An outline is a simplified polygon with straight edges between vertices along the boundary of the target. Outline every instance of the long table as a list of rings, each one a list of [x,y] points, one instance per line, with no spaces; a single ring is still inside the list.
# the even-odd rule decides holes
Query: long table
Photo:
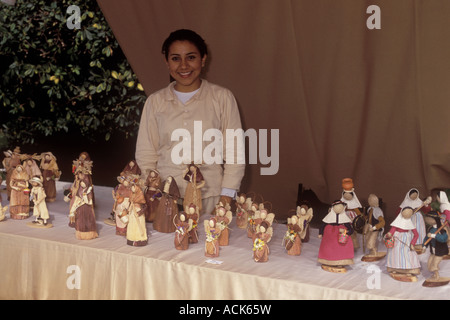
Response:
[[[375,263],[361,262],[362,248],[355,252],[354,265],[348,268],[348,273],[337,274],[324,271],[316,261],[320,242],[317,229],[312,229],[310,241],[303,244],[301,256],[289,256],[281,244],[287,226],[280,221],[273,224],[274,234],[270,244],[269,262],[257,263],[252,260],[252,243],[245,231],[236,227],[235,220],[231,224],[230,246],[220,248],[220,256],[210,263],[204,253],[205,234],[201,222],[199,230],[200,241],[183,252],[174,248],[174,234],[167,234],[154,231],[151,223],[147,223],[149,238],[148,245],[141,247],[128,246],[125,238],[115,234],[115,228],[104,222],[110,215],[113,203],[110,187],[95,186],[95,208],[99,238],[91,240],[76,240],[74,229],[68,226],[68,204],[63,201],[63,189],[71,183],[57,182],[58,195],[56,202],[48,204],[52,228],[44,229],[31,228],[26,224],[34,218],[23,220],[11,220],[7,212],[7,220],[0,222],[0,299],[106,299],[129,300],[137,299],[184,300],[236,300],[374,299],[450,299],[450,285],[437,288],[422,288],[422,282],[431,275],[425,266],[430,252],[420,255],[423,270],[418,282],[413,283],[397,282],[386,273],[385,259]],[[450,261],[442,261],[440,275],[450,277]],[[2,190],[3,205],[8,205],[5,190]],[[379,251],[385,251],[384,245],[380,242]]]

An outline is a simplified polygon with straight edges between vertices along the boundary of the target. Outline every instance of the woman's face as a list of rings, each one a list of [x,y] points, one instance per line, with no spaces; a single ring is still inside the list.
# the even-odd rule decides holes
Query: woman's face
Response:
[[[199,51],[195,45],[188,41],[174,41],[169,49],[168,58],[166,62],[171,76],[176,80],[175,89],[181,92],[191,92],[198,89],[201,85],[201,81],[200,77],[202,68],[206,60],[206,55],[202,58]]]

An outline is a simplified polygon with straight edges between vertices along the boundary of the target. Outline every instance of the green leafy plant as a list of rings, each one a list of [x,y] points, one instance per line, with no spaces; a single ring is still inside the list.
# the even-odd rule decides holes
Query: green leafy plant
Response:
[[[80,134],[93,140],[99,138],[108,140],[113,132],[121,132],[127,137],[137,134],[141,108],[146,98],[142,87],[127,61],[95,0],[81,1],[74,0],[34,1],[18,0],[14,6],[0,4],[0,109],[1,133],[8,141],[10,145],[18,144],[33,143],[37,137],[50,136],[63,132],[73,134]],[[67,10],[73,4],[80,9],[80,28],[69,28],[67,21],[72,16]]]

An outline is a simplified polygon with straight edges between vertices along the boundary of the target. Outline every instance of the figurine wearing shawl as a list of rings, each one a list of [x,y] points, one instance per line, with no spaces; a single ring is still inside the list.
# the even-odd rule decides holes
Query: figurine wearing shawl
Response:
[[[440,214],[435,211],[431,211],[425,215],[424,219],[429,228],[426,236],[424,240],[424,250],[428,245],[430,248],[430,255],[427,264],[428,270],[433,273],[432,277],[426,280],[423,284],[423,286],[432,287],[447,285],[450,282],[450,278],[444,278],[439,275],[439,265],[445,256],[449,254],[449,249],[447,245],[448,235],[442,224]]]
[[[393,248],[388,248],[387,259],[387,270],[393,279],[406,282],[413,282],[417,281],[416,275],[420,274],[421,265],[417,254],[414,248],[415,245],[419,236],[415,226],[411,219],[414,211],[411,207],[405,207],[391,224],[391,227],[389,231],[385,236],[386,239],[393,239]]]
[[[175,231],[175,227],[173,223],[174,218],[178,213],[178,208],[177,201],[180,197],[179,189],[175,180],[173,177],[169,176],[164,184],[162,195],[157,210],[153,224],[154,230],[165,233],[171,233]]]
[[[132,181],[131,186],[130,203],[128,211],[128,219],[129,219],[126,232],[127,244],[131,246],[143,246],[147,245],[148,238],[147,234],[145,218],[143,207],[145,206],[145,200],[144,195],[142,190],[137,183],[137,181]]]
[[[146,203],[145,218],[147,222],[153,222],[155,218],[157,208],[159,204],[162,194],[160,190],[161,180],[159,172],[155,170],[151,170],[146,180],[145,185],[146,187],[144,192]]]
[[[134,177],[135,178],[139,178],[140,174],[141,176],[141,171],[138,165],[135,160],[131,160],[125,167],[122,171],[121,174],[122,175],[129,175]]]
[[[116,235],[126,236],[127,232],[127,225],[129,221],[128,213],[130,205],[130,198],[132,193],[131,188],[130,181],[124,176],[119,176],[117,179],[119,184],[112,192],[112,196],[114,200],[113,212],[116,229]]]
[[[208,257],[218,257],[219,255],[219,251],[220,247],[219,246],[218,239],[220,235],[221,230],[218,228],[217,223],[216,217],[213,217],[208,220],[204,220],[204,226],[206,235],[205,246],[205,256]]]
[[[301,254],[302,244],[300,234],[303,230],[303,224],[299,220],[297,214],[293,214],[290,218],[287,219],[287,230],[284,237],[283,242],[284,247],[289,255],[297,256]]]
[[[13,170],[10,179],[11,194],[10,197],[10,214],[11,218],[17,220],[21,220],[25,219],[29,217],[30,206],[30,202],[29,175],[25,171],[22,165],[18,164]]]
[[[193,223],[192,219],[187,219],[185,212],[180,212],[175,218],[174,224],[176,225],[174,244],[176,249],[179,250],[187,250],[189,247],[189,233],[192,229]]]
[[[421,254],[422,250],[423,240],[426,235],[426,227],[423,215],[431,210],[431,206],[430,205],[431,201],[431,197],[429,197],[424,201],[421,200],[419,196],[419,191],[414,188],[409,190],[399,208],[397,212],[399,213],[403,208],[408,207],[413,208],[413,213],[411,217],[412,222],[416,228],[418,233],[418,238],[415,247],[416,253]]]
[[[46,152],[41,154],[40,159],[41,157],[40,168],[42,173],[43,181],[43,187],[45,191],[46,195],[46,202],[54,202],[56,199],[56,181],[61,177],[61,172],[58,167],[55,156],[50,152]]]
[[[329,212],[322,221],[323,223],[319,230],[319,236],[322,240],[319,248],[318,261],[326,271],[342,273],[346,272],[345,266],[353,264],[354,253],[353,242],[348,240],[353,232],[352,224],[350,218],[345,213],[346,204],[338,199],[337,201],[333,202]]]
[[[35,155],[31,156],[32,155],[26,155],[26,159],[24,159],[23,164],[24,169],[27,173],[30,178],[30,179],[34,177],[41,177],[42,175],[41,171],[38,166],[35,160],[37,158]]]
[[[449,234],[450,234],[450,203],[448,199],[447,193],[444,191],[439,191],[438,195],[437,196],[437,201],[438,201],[440,205],[441,219],[443,224],[445,220],[446,222],[447,220],[447,225],[444,227],[448,235]],[[450,246],[450,235],[447,244],[449,248]]]
[[[362,217],[362,212],[361,210],[362,206],[357,196],[356,197],[353,181],[351,178],[346,178],[342,180],[343,193],[342,194],[341,201],[346,203],[346,213],[350,220],[353,225],[355,219],[359,219],[359,217]],[[355,250],[360,247],[359,242],[357,235],[357,232],[352,232],[351,237],[353,242],[353,246]],[[353,230],[355,231],[362,232],[362,230]]]
[[[202,197],[201,188],[203,188],[205,184],[205,181],[200,171],[199,167],[193,164],[190,164],[183,175],[183,179],[189,183],[186,188],[185,195],[183,201],[183,208],[191,204],[191,203],[195,204],[201,214],[202,210]]]
[[[41,178],[37,177],[32,177],[29,182],[32,186],[31,193],[31,198],[34,204],[33,209],[33,215],[36,219],[32,222],[36,225],[42,225],[46,226],[49,218],[49,212],[47,208],[46,199],[46,195],[45,191],[43,187],[43,182]]]
[[[253,242],[253,258],[255,262],[267,262],[270,252],[268,245],[272,237],[273,233],[273,229],[268,221],[262,221],[256,228],[255,238]]]
[[[369,254],[363,256],[361,261],[366,261],[371,262],[383,259],[387,252],[378,252],[378,240],[383,231],[385,223],[383,212],[379,205],[379,201],[378,197],[374,194],[370,194],[368,198],[369,208],[367,212],[367,222],[364,227],[363,237],[365,237],[365,241],[367,249],[369,250]]]

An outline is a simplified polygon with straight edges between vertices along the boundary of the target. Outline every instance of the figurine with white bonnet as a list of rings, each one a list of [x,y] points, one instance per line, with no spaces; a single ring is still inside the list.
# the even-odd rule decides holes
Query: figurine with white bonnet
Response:
[[[29,180],[32,187],[31,190],[31,199],[34,203],[33,210],[33,215],[35,218],[35,220],[27,224],[32,227],[45,227],[49,228],[53,225],[48,223],[49,217],[49,213],[46,202],[46,194],[43,185],[43,180],[39,177],[34,177]]]

